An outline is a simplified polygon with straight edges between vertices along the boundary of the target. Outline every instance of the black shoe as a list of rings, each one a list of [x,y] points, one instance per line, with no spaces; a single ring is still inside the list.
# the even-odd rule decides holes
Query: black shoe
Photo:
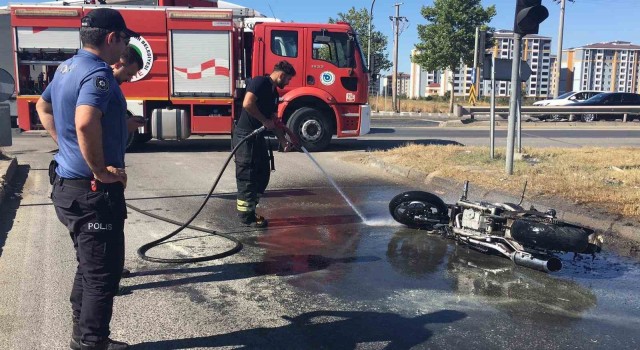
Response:
[[[253,215],[248,218],[240,218],[240,221],[242,225],[247,226],[253,228],[266,228],[268,225],[268,220],[261,216],[256,214]]]
[[[129,277],[131,273],[129,269],[123,268],[121,276],[121,278],[125,278]]]
[[[98,343],[90,343],[80,342],[80,350],[125,350],[129,349],[129,345],[127,343],[115,341],[108,338],[103,341]]]
[[[116,294],[116,296],[120,296],[127,295],[132,293],[130,289],[128,287],[124,286],[119,286],[118,290]]]

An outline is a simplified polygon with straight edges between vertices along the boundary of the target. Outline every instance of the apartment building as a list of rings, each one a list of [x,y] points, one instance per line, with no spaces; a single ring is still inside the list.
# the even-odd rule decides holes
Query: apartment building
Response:
[[[527,61],[532,70],[532,74],[523,91],[526,96],[548,97],[551,92],[551,73],[552,69],[551,46],[551,38],[537,35],[527,35],[523,39],[522,59]],[[449,70],[442,72],[425,72],[425,76],[414,72],[422,72],[419,65],[412,63],[411,97],[423,97],[427,86],[432,83],[440,83],[440,95],[444,95],[446,91],[451,91],[450,81],[453,80],[453,90],[457,96],[468,96],[472,81],[472,68],[461,63],[458,73],[454,74]],[[487,49],[487,53],[497,52],[496,58],[502,58],[509,59],[513,57],[513,31],[498,30],[494,34],[495,43],[494,48]],[[510,82],[496,82],[496,96],[510,96]],[[480,95],[489,95],[491,91],[491,85],[489,81],[483,81],[480,85]]]
[[[421,68],[422,67],[411,60],[409,88],[408,98],[414,98],[424,97],[430,95],[429,87],[433,88],[434,84],[438,84],[438,88],[440,84],[441,75],[439,71],[426,71]],[[411,54],[412,58],[418,51],[413,49]]]
[[[411,75],[404,73],[400,72],[398,73],[397,90],[397,96],[408,96],[410,89]],[[382,88],[381,95],[392,96],[392,87],[393,75],[388,75],[381,78]]]
[[[531,77],[525,84],[522,94],[531,97],[548,97],[552,92],[551,88],[552,76],[551,38],[538,35],[527,35],[522,40],[522,59],[528,63],[532,71]],[[513,31],[498,30],[494,33],[495,47],[489,50],[497,53],[496,58],[513,59]],[[509,96],[511,87],[511,83],[506,81],[496,82],[496,96]],[[481,93],[489,95],[491,91],[491,85],[489,81],[484,81],[482,86]]]
[[[607,92],[631,92],[640,93],[640,45],[636,45],[626,41],[612,41],[614,42],[597,43],[575,48],[571,48],[563,51],[560,75],[560,91],[585,90],[593,90]]]

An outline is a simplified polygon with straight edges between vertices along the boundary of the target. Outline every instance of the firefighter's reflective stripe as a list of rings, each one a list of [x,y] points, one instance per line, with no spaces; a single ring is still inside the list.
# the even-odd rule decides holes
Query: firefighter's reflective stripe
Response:
[[[250,202],[238,199],[237,200],[237,210],[242,212],[255,211],[255,204]]]

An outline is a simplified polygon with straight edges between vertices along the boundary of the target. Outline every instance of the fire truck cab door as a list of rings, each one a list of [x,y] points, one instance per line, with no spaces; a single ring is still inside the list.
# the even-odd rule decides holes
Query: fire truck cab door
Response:
[[[355,97],[358,92],[358,78],[355,72],[354,39],[345,32],[340,32],[317,29],[309,29],[306,34],[308,39],[310,56],[309,60],[308,69],[306,73],[306,79],[315,83],[313,86],[326,91],[334,97],[337,103],[354,102]]]
[[[266,29],[265,37],[267,45],[264,48],[264,74],[267,75],[271,73],[275,65],[280,61],[285,60],[292,64],[297,73],[291,80],[289,84],[284,91],[280,91],[281,97],[287,91],[304,86],[305,73],[304,70],[304,47],[302,44],[304,30],[287,27],[279,28],[276,26],[271,26]]]

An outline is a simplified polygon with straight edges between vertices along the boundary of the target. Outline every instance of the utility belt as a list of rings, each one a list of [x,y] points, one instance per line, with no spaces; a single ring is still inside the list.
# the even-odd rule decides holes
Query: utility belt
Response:
[[[57,184],[61,186],[65,186],[88,191],[97,192],[122,191],[124,190],[124,186],[121,182],[109,183],[103,183],[95,179],[69,179],[60,177],[55,171],[58,165],[57,161],[52,160],[49,166],[49,179],[51,185]]]

